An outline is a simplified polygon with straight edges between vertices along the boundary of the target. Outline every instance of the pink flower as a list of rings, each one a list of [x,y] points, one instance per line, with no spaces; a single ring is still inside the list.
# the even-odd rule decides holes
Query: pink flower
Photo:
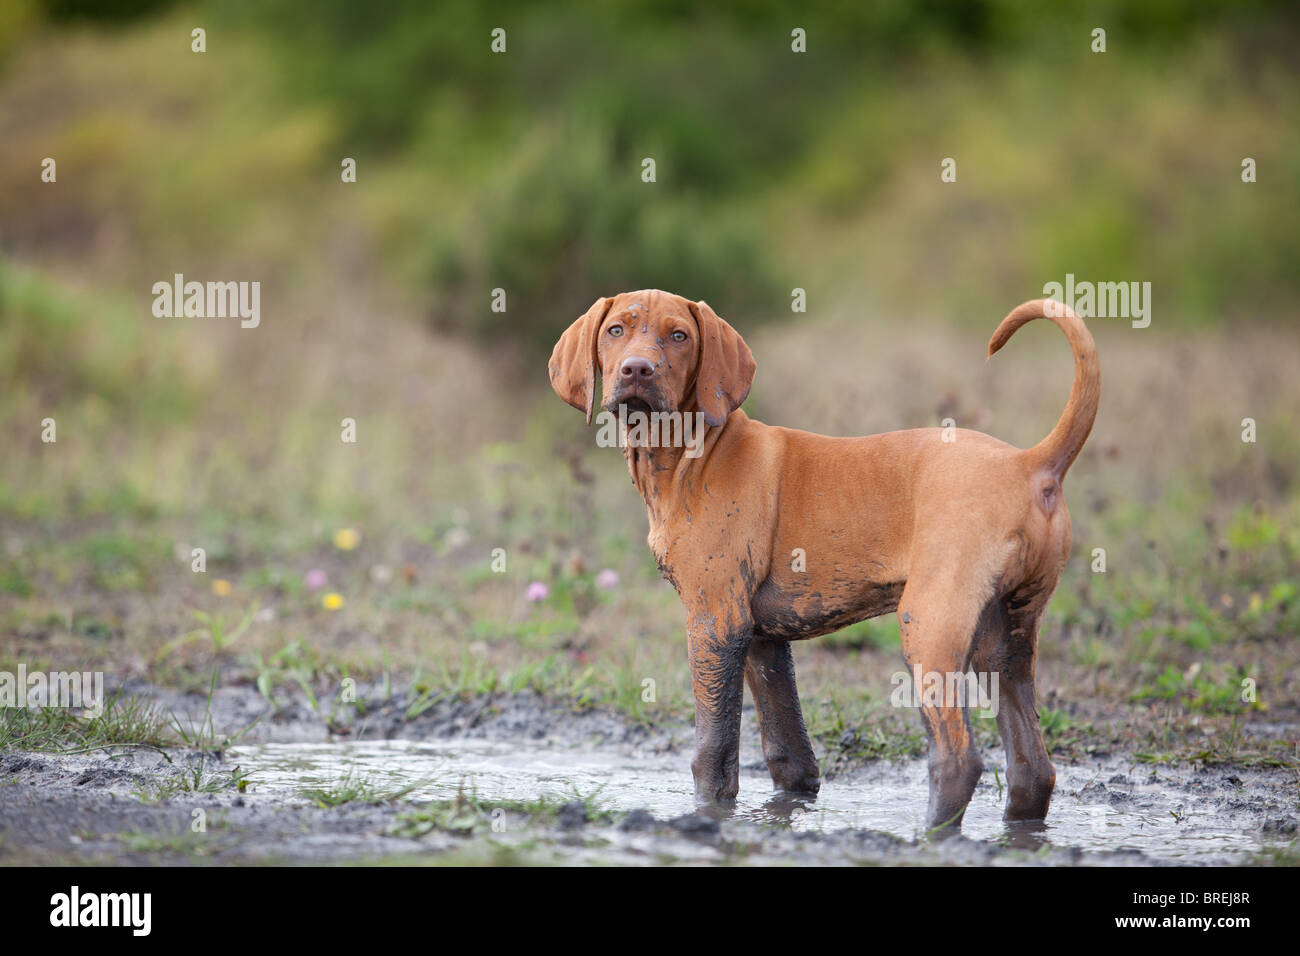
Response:
[[[327,575],[323,570],[317,569],[312,569],[305,574],[304,579],[304,584],[310,590],[317,590],[326,585],[327,579]]]
[[[549,594],[549,589],[545,584],[539,581],[533,581],[528,586],[526,590],[526,597],[528,601],[536,603],[546,600]]]
[[[596,587],[602,590],[611,591],[617,588],[619,584],[619,576],[617,572],[607,568],[600,571],[595,578]]]

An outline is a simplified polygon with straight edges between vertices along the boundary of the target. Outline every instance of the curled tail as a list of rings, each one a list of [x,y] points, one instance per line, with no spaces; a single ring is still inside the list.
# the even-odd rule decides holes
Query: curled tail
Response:
[[[1072,389],[1064,411],[1051,433],[1026,453],[1032,463],[1047,470],[1060,481],[1079,453],[1090,432],[1097,413],[1100,391],[1100,371],[1094,340],[1083,321],[1068,306],[1049,299],[1036,299],[1021,304],[1004,318],[990,340],[988,350],[990,357],[1005,345],[1014,332],[1029,321],[1044,317],[1055,323],[1064,333],[1072,349],[1075,365]]]

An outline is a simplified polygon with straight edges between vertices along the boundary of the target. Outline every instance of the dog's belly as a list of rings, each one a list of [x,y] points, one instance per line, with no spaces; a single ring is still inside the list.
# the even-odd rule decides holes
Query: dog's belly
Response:
[[[905,582],[837,582],[819,590],[805,586],[784,586],[769,577],[757,590],[751,603],[755,636],[791,640],[807,639],[826,634],[860,621],[896,611]]]

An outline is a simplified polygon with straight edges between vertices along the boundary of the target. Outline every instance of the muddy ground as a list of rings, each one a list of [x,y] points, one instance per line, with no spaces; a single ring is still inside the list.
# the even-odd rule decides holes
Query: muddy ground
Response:
[[[646,727],[599,708],[579,709],[527,693],[438,702],[410,720],[402,693],[366,708],[365,717],[324,719],[303,698],[284,698],[276,710],[252,687],[234,686],[215,690],[209,709],[218,749],[115,747],[79,754],[12,752],[0,755],[0,864],[499,863],[738,863],[757,864],[1210,865],[1294,862],[1298,820],[1294,769],[1150,764],[1111,750],[1073,761],[1057,759],[1058,785],[1047,827],[1005,827],[1000,821],[1001,753],[986,752],[986,770],[961,835],[927,834],[920,826],[924,795],[924,761],[834,760],[817,801],[774,797],[763,766],[752,709],[744,715],[741,804],[729,815],[695,813],[689,799],[690,727],[684,723]],[[123,690],[155,701],[189,728],[203,724],[208,698],[139,684]],[[368,781],[372,790],[333,806],[312,787],[327,790],[344,779]],[[365,687],[362,700],[385,700],[383,688]],[[392,795],[401,783],[421,784],[409,793]]]

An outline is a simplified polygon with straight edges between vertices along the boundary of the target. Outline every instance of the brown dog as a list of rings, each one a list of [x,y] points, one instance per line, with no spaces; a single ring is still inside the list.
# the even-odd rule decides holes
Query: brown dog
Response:
[[[744,340],[706,304],[652,289],[600,299],[561,336],[549,365],[552,388],[591,421],[597,376],[601,374],[604,410],[699,413],[707,425],[695,446],[644,441],[624,445],[631,476],[648,509],[650,547],[685,606],[696,711],[694,773],[697,799],[728,803],[738,793],[738,747],[743,683],[748,683],[758,715],[764,755],[776,789],[817,792],[820,772],[802,720],[789,641],[820,636],[861,620],[898,610],[905,658],[913,674],[963,675],[969,668],[999,677],[998,726],[1007,751],[1008,820],[1043,819],[1048,809],[1056,775],[1040,737],[1035,702],[1035,665],[1038,628],[1067,558],[1072,534],[1060,482],[1089,435],[1098,406],[1100,379],[1094,341],[1080,318],[1062,304],[1040,299],[1021,304],[1002,321],[989,343],[990,356],[1029,320],[1047,316],[1064,331],[1076,359],[1073,386],[1065,411],[1049,436],[1029,450],[1020,450],[976,431],[924,428],[857,438],[835,438],[759,423],[738,410],[750,390],[756,365]],[[920,706],[930,742],[928,825],[959,824],[983,767],[963,706],[924,697]]]

